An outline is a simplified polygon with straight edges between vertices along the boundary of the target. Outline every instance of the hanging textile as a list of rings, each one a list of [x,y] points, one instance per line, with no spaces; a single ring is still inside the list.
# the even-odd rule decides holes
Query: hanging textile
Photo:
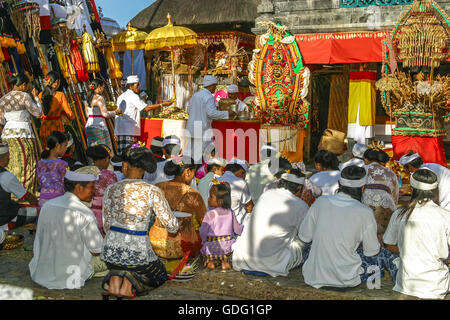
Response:
[[[110,73],[109,75],[111,79],[121,79],[123,74],[120,68],[120,65],[115,55],[113,54],[112,47],[106,47],[105,50],[105,55],[108,65]]]
[[[18,40],[19,39],[19,35],[12,21],[8,12],[5,8],[0,8],[0,43],[1,47],[6,48],[16,47],[17,46],[16,42],[16,38]]]
[[[8,62],[10,67],[10,70],[14,71],[14,73],[21,73],[23,69],[21,64],[19,55],[17,51],[17,48],[11,48],[9,49],[11,56],[11,60]]]
[[[27,51],[27,55],[29,59],[30,65],[32,70],[32,74],[36,77],[41,77],[43,76],[43,72],[41,67],[41,63],[39,53],[33,43],[33,40],[28,37],[27,38],[25,42],[25,43]]]
[[[62,50],[59,46],[55,45],[54,47],[62,73],[64,77],[68,83],[71,83],[71,80],[75,85],[77,82],[76,71],[72,65],[70,60],[68,56],[64,54]],[[70,81],[69,76],[71,79]]]
[[[98,59],[100,68],[100,72],[101,76],[105,79],[107,79],[109,78],[108,71],[108,65],[106,59],[104,55],[101,51],[97,50]]]
[[[85,32],[82,37],[82,50],[83,56],[86,66],[87,72],[90,73],[100,72],[100,68],[98,60],[98,56],[93,42],[93,38],[86,32]]]
[[[415,137],[407,136],[392,136],[392,140],[394,156],[393,159],[398,160],[404,155],[411,151],[418,153],[421,157],[424,163],[437,163],[443,166],[447,167],[447,164],[443,142],[443,137],[427,137],[413,136]]]
[[[329,105],[328,124],[327,128],[337,130],[342,132],[346,132],[348,124],[346,118],[342,116],[348,113],[349,85],[348,74],[333,74],[331,77],[330,96],[329,101]]]
[[[59,73],[60,74],[61,82],[61,88],[65,88],[69,85],[68,84],[65,77],[63,75],[62,69],[60,66],[57,55],[55,49],[56,46],[52,44],[51,43],[48,47],[48,60],[51,66],[51,70]]]
[[[0,63],[2,63],[6,61],[6,60],[5,56],[3,52],[3,48],[0,47]]]
[[[134,74],[139,77],[141,86],[141,90],[146,90],[146,71],[144,57],[144,50],[133,50]],[[126,79],[131,73],[132,68],[131,67],[131,51],[125,51],[124,55],[123,72],[123,78]],[[116,58],[118,54],[116,51]]]
[[[89,76],[86,69],[84,62],[79,50],[79,46],[77,41],[71,38],[70,43],[70,58],[73,65],[75,69],[77,75],[78,81],[83,82],[87,81],[89,80]]]
[[[34,0],[34,2],[38,3],[40,8],[40,25],[41,29],[39,37],[39,42],[43,44],[48,44],[52,43],[51,36],[51,24],[49,0]]]
[[[347,137],[353,139],[359,143],[365,144],[365,139],[374,137],[374,129],[376,114],[376,94],[375,83],[377,75],[376,71],[351,71],[350,76],[348,108],[348,128]]]

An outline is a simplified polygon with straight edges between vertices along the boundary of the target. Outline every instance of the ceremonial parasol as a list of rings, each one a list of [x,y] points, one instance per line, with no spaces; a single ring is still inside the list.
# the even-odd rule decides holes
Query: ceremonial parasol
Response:
[[[152,50],[170,50],[171,52],[172,74],[173,78],[174,102],[176,108],[176,90],[174,66],[174,48],[185,48],[192,47],[197,45],[197,34],[193,31],[185,27],[178,26],[174,26],[171,21],[171,15],[169,14],[167,15],[168,23],[166,26],[156,29],[149,33],[149,34],[145,41],[145,49],[149,51]]]
[[[124,51],[131,50],[131,56],[132,74],[134,74],[133,54],[133,50],[139,50],[144,49],[145,45],[146,38],[148,34],[146,32],[140,31],[135,28],[134,29],[129,22],[126,30],[114,36],[111,41],[112,45],[113,51]]]

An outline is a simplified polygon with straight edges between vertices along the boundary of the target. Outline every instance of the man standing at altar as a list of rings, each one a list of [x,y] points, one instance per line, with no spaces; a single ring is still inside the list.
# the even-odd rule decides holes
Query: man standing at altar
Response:
[[[239,89],[237,85],[233,84],[232,84],[228,86],[227,90],[228,94],[228,98],[236,101],[237,107],[238,112],[243,112],[248,110],[248,108],[246,104],[238,98],[239,93]]]
[[[217,83],[216,77],[210,75],[206,75],[203,80],[203,84],[204,88],[194,94],[189,103],[188,109],[189,119],[186,128],[190,135],[187,139],[186,154],[190,156],[197,164],[201,164],[203,152],[206,147],[212,143],[213,137],[211,124],[213,120],[225,120],[230,118],[235,113],[231,111],[218,111],[214,99],[214,93],[216,89]]]
[[[164,102],[160,104],[148,104],[141,100],[139,96],[140,90],[140,82],[138,76],[134,75],[130,75],[127,79],[127,89],[123,94],[118,97],[117,104],[118,108],[120,108],[123,114],[122,116],[117,116],[115,120],[115,131],[114,133],[118,140],[118,155],[121,155],[123,150],[135,143],[137,143],[138,139],[141,135],[140,122],[140,114],[143,110],[148,111],[171,105],[171,102]]]

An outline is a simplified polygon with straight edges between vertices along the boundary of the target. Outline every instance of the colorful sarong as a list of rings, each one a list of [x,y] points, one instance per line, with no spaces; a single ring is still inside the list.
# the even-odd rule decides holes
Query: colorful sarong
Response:
[[[232,251],[232,246],[236,240],[231,236],[208,236],[206,240],[203,244],[201,251],[201,253],[205,255],[205,257],[208,261],[213,260],[218,260],[223,261]]]
[[[98,145],[103,144],[109,147],[110,150],[113,150],[112,145],[111,139],[108,131],[98,127],[92,126],[88,127],[86,127],[87,145],[89,147],[93,145]]]
[[[4,139],[4,142],[7,142],[9,146],[10,156],[10,160],[6,169],[15,175],[28,192],[36,196],[38,189],[38,184],[39,184],[36,172],[36,168],[38,155],[36,140],[29,138],[10,138],[8,139]]]

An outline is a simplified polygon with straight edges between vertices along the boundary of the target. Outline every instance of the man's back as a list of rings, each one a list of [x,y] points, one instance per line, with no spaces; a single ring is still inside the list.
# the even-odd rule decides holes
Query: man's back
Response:
[[[92,257],[90,252],[97,253],[101,252],[103,240],[97,226],[96,219],[92,211],[88,208],[72,193],[66,193],[65,195],[46,202],[41,211],[33,249],[33,258],[29,265],[32,279],[41,285],[50,289],[72,289],[83,286],[85,281],[90,277],[93,271],[89,263]]]

